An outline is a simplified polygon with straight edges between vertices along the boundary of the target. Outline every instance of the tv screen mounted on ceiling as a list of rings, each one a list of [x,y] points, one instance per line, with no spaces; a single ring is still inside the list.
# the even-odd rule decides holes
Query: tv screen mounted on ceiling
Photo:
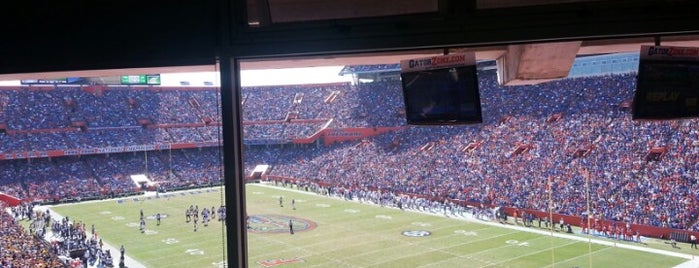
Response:
[[[480,100],[475,61],[475,54],[454,54],[401,61],[401,78],[405,107],[406,122],[411,125],[457,125],[481,123],[482,119]]]
[[[641,49],[636,89],[632,109],[633,119],[639,119],[662,120],[699,117],[699,47],[646,46],[642,46]]]

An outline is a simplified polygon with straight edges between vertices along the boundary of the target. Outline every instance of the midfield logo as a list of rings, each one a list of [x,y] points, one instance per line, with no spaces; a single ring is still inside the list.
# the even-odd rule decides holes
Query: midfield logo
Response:
[[[248,231],[255,233],[289,233],[289,221],[293,221],[293,227],[295,232],[309,231],[315,229],[317,225],[315,222],[307,219],[283,215],[267,214],[260,215],[250,215],[247,221],[248,227]]]

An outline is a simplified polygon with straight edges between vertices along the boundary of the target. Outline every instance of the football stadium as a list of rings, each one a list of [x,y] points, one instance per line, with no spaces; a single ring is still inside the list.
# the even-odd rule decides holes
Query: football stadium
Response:
[[[566,78],[525,85],[502,85],[494,60],[479,60],[474,68],[482,115],[477,124],[412,125],[406,121],[406,104],[400,64],[344,65],[336,74],[352,81],[343,82],[248,86],[241,88],[246,214],[249,266],[257,267],[697,267],[697,248],[689,242],[699,234],[699,119],[633,120],[632,104],[639,77],[639,52],[576,57]],[[0,195],[2,201],[2,267],[226,267],[226,207],[224,196],[220,89],[215,85],[164,85],[156,73],[111,79],[62,79],[23,81],[18,85],[0,87]]]

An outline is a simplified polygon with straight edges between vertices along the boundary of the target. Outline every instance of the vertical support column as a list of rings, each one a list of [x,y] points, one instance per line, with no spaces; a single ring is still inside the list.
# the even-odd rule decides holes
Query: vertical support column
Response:
[[[231,58],[222,58],[220,65],[223,144],[223,160],[226,209],[226,230],[228,267],[247,267],[247,241],[245,201],[245,182],[243,174],[242,148],[242,109],[240,105],[241,96],[240,95],[239,63]]]
[[[225,228],[226,240],[225,254],[227,263],[226,267],[233,267],[248,268],[248,261],[245,194],[245,183],[243,173],[244,169],[242,157],[243,143],[242,115],[239,72],[240,66],[234,54],[232,45],[238,31],[247,26],[244,1],[219,0],[219,35],[216,54],[218,58],[220,78],[222,128],[223,174],[225,188],[226,222]]]

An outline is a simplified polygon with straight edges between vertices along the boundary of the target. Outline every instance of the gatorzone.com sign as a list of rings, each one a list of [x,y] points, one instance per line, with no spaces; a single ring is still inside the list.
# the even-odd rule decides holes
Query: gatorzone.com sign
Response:
[[[401,72],[410,72],[426,70],[446,68],[464,66],[471,65],[475,65],[475,53],[466,53],[464,54],[452,54],[437,56],[422,58],[403,60],[400,62],[401,68]]]

